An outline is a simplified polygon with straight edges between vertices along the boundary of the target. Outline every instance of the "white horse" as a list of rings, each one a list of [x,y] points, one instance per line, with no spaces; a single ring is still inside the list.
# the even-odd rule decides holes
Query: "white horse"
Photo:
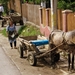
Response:
[[[56,31],[52,31],[49,37],[49,45],[51,49],[54,47],[55,47],[61,44],[62,42],[63,44],[61,46],[56,49],[57,50],[52,51],[52,52],[51,56],[52,54],[51,59],[52,61],[51,62],[55,64],[54,57],[53,59],[53,54],[54,54],[59,50],[57,49],[62,49],[62,52],[64,50],[68,52],[68,70],[71,69],[73,70],[74,68],[74,61],[75,47],[75,30],[67,32],[63,32],[63,31],[58,30]],[[71,59],[70,55],[72,52],[72,66],[70,66],[71,64]],[[58,54],[58,56],[59,56],[59,55]],[[59,57],[58,58],[59,60]]]

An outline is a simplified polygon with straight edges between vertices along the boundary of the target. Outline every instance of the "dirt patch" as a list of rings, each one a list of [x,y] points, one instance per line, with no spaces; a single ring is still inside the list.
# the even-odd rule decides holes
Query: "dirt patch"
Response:
[[[59,68],[53,69],[51,69],[50,65],[43,60],[39,59],[36,66],[30,66],[27,60],[27,58],[20,58],[20,55],[18,50],[16,49],[11,49],[9,45],[8,40],[7,38],[1,35],[0,36],[0,42],[1,44],[5,49],[6,54],[12,59],[10,60],[14,60],[13,61],[16,65],[18,69],[19,69],[22,75],[63,75],[68,74],[67,67],[67,60],[60,61],[62,60],[62,58],[59,62],[60,70]],[[19,47],[19,42],[17,39],[17,47]],[[74,75],[73,73],[72,75]],[[64,61],[65,61],[65,62],[64,63]],[[63,64],[62,65],[62,63],[63,63]]]

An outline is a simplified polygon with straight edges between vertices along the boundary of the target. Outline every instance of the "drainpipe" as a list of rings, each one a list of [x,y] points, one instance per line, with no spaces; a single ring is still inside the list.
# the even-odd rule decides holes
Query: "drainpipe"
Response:
[[[52,30],[56,30],[57,28],[57,0],[50,0],[51,2],[51,26]]]

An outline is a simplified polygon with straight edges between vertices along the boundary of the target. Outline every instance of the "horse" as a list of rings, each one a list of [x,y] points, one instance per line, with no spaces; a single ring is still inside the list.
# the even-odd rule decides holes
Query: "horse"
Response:
[[[58,48],[55,49],[55,50],[51,51],[50,55],[51,55],[51,62],[53,66],[60,59],[60,56],[59,53],[57,53],[59,51],[60,48],[62,51],[65,51],[68,52],[68,70],[74,70],[74,54],[75,54],[75,50],[74,49],[75,49],[75,30],[69,31],[68,32],[64,32],[60,30],[55,30],[51,32],[51,34],[49,35],[49,47],[50,47],[50,49],[54,48],[55,47],[59,45],[60,45]],[[72,60],[71,60],[71,54],[72,54]],[[60,45],[62,43],[62,45]],[[71,62],[72,61],[72,62]],[[72,65],[71,65],[72,64]]]

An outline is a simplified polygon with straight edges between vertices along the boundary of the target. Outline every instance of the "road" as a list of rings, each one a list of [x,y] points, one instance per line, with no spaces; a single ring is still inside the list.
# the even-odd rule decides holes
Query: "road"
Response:
[[[2,47],[0,45],[0,75],[21,75],[20,71],[18,69],[12,61],[11,59],[10,61],[10,59],[5,53]]]
[[[64,62],[64,59],[63,61],[59,61],[60,70],[59,68],[53,69],[51,69],[49,65],[43,61],[41,63],[38,59],[37,65],[35,66],[30,66],[26,58],[24,57],[25,58],[20,58],[20,55],[18,50],[16,49],[11,49],[8,42],[8,38],[3,36],[4,35],[0,34],[0,75],[75,75],[75,73],[71,74],[69,74],[69,72],[67,70],[67,63]],[[19,47],[19,42],[17,38],[17,47]],[[5,28],[0,27],[0,31],[1,30]],[[64,63],[66,64],[63,64]]]
[[[71,75],[69,74],[66,72],[62,70],[58,69],[51,69],[49,65],[45,62],[43,61],[39,61],[36,66],[30,66],[26,58],[20,59],[22,58],[20,58],[16,56],[15,58],[14,51],[16,54],[16,51],[10,49],[11,52],[12,50],[11,57],[8,57],[8,56],[4,49],[0,46],[0,75],[22,75],[20,74],[25,75]],[[12,60],[13,58],[13,62]],[[74,74],[70,74],[72,75]]]
[[[64,71],[59,69],[60,68],[56,69],[51,69],[49,65],[44,61],[42,61],[38,60],[38,62],[36,66],[30,66],[26,58],[20,58],[20,55],[17,49],[11,49],[8,42],[7,38],[3,36],[0,34],[0,46],[1,44],[0,49],[0,75],[21,75],[22,74],[23,75],[66,75],[68,74]],[[21,72],[21,74],[19,73]]]

